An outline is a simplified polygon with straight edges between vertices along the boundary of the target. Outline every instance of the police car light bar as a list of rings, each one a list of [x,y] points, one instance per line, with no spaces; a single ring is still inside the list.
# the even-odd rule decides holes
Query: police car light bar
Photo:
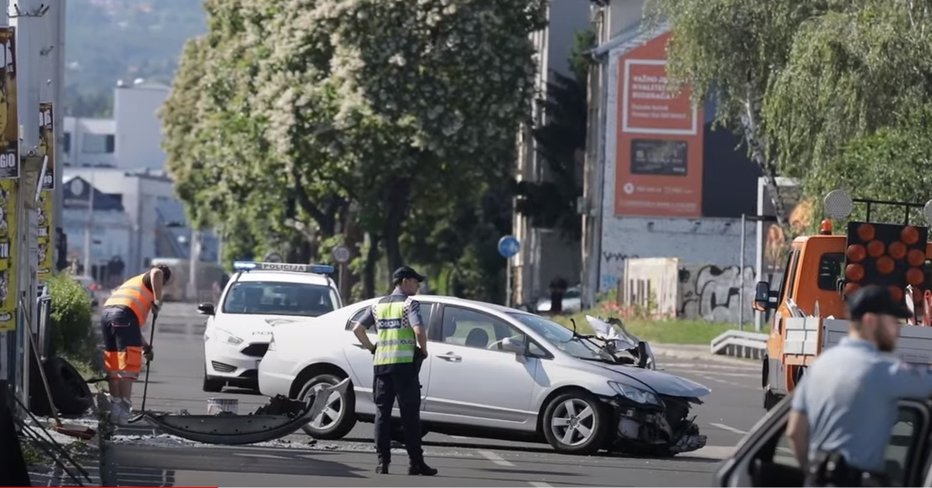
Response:
[[[235,271],[248,271],[253,270],[276,271],[303,272],[321,274],[332,274],[334,271],[334,267],[330,265],[318,264],[309,264],[287,263],[269,262],[235,261],[234,266]]]

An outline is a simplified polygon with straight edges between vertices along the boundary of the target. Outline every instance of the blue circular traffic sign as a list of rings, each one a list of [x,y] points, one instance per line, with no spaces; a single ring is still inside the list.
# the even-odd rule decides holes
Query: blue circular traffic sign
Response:
[[[504,258],[509,258],[517,254],[520,248],[520,242],[514,235],[506,235],[501,238],[498,243],[498,251]]]

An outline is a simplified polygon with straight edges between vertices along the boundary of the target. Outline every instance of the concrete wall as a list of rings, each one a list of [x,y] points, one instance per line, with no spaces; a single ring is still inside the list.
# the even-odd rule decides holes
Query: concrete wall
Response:
[[[114,105],[114,117],[116,124],[116,161],[120,168],[138,168],[163,169],[166,156],[161,147],[162,130],[161,123],[157,116],[157,112],[169,94],[170,87],[159,84],[141,82],[136,84],[116,87]]]
[[[610,4],[609,27],[609,39],[641,23],[644,11],[645,0],[612,0]]]
[[[697,319],[713,322],[732,323],[750,323],[753,319],[753,310],[751,306],[756,282],[754,267],[748,264],[742,268],[736,265],[691,264],[677,258],[646,258],[626,260],[621,304],[630,305],[650,306],[649,310],[655,317]]]

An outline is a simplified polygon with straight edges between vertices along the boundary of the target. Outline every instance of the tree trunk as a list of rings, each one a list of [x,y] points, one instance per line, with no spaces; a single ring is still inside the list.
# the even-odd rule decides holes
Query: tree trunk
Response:
[[[364,239],[364,234],[357,221],[357,214],[347,206],[344,213],[342,231],[344,238],[343,243],[350,251],[350,262],[359,256],[358,250],[358,246]],[[344,274],[344,283],[341,283],[341,292],[344,297],[350,297],[354,286],[359,280],[359,276],[352,273],[347,270]],[[348,266],[349,262],[342,266]]]
[[[379,244],[379,237],[373,234],[369,234],[369,248],[367,252],[363,273],[363,299],[371,298],[375,296],[375,272],[377,267],[379,256],[378,244]]]
[[[749,88],[748,96],[745,102],[745,112],[741,118],[746,140],[750,147],[752,160],[759,166],[765,179],[765,184],[770,194],[777,222],[787,239],[792,238],[792,232],[785,217],[786,211],[776,179],[777,173],[775,161],[768,160],[764,151],[764,138],[761,134]]]
[[[384,232],[384,239],[389,268],[391,272],[405,264],[399,243],[402,228],[408,208],[411,183],[409,179],[394,180],[387,197],[387,211]]]

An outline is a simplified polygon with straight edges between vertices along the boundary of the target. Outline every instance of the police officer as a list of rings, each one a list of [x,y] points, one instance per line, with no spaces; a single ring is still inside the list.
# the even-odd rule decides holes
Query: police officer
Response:
[[[932,392],[932,376],[926,368],[914,368],[886,353],[893,351],[897,342],[901,320],[911,315],[905,304],[894,299],[886,287],[871,285],[859,289],[848,298],[848,305],[850,322],[849,335],[820,355],[808,369],[794,391],[786,432],[798,461],[806,474],[806,486],[840,486],[885,485],[885,451],[898,416],[897,400],[903,398],[927,398]]]
[[[374,380],[373,384],[374,400],[377,410],[375,418],[375,440],[378,457],[377,473],[387,474],[391,458],[390,446],[391,412],[396,396],[399,404],[406,449],[409,457],[409,475],[437,475],[437,470],[427,465],[424,461],[421,445],[420,406],[420,387],[418,375],[421,363],[427,355],[427,332],[419,311],[419,302],[410,297],[416,294],[424,277],[408,266],[402,266],[393,273],[394,290],[367,310],[354,325],[353,331],[362,344],[374,354]],[[364,331],[373,325],[377,326],[377,346],[372,344]]]
[[[111,403],[110,420],[115,423],[125,423],[132,410],[131,396],[133,383],[137,378],[141,368],[143,354],[150,362],[153,357],[151,345],[147,344],[141,332],[141,327],[146,321],[150,312],[157,317],[162,297],[162,288],[171,279],[171,269],[165,265],[156,265],[147,271],[124,282],[104,303],[100,321],[104,346],[104,366],[107,373]]]

